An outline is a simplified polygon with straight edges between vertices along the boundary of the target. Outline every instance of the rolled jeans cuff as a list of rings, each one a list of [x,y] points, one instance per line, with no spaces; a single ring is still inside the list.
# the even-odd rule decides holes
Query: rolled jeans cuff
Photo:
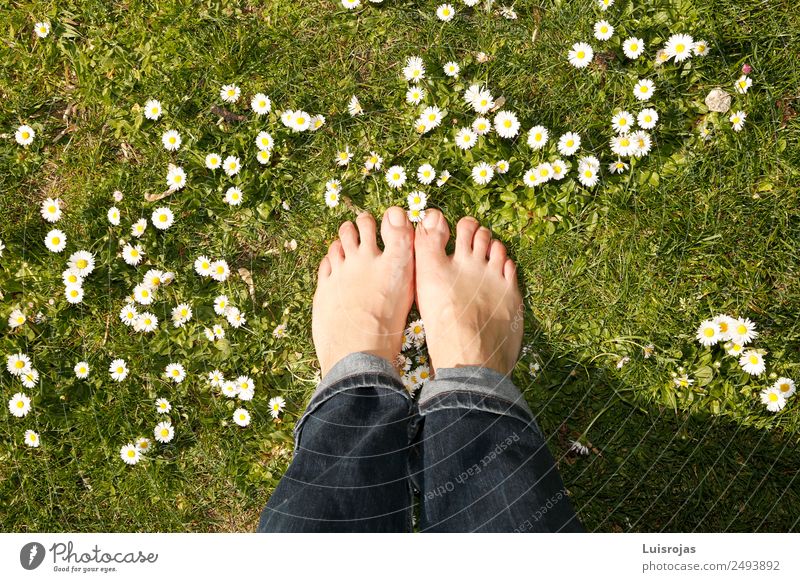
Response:
[[[295,451],[298,451],[301,432],[306,419],[328,400],[340,393],[367,387],[381,391],[400,394],[410,403],[411,397],[403,385],[397,371],[392,364],[385,359],[365,352],[355,352],[344,357],[331,368],[316,388],[304,413],[296,425],[294,433],[295,443]]]
[[[441,409],[463,409],[478,410],[516,418],[525,423],[531,422],[534,417],[521,393],[508,376],[491,369],[475,366],[467,366],[456,368],[438,368],[434,379],[425,383],[420,390],[419,411],[422,416]]]

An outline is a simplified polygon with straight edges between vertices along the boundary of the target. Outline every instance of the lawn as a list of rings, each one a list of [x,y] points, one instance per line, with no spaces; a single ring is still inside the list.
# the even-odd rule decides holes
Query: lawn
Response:
[[[350,11],[334,0],[293,2],[188,0],[11,2],[0,11],[0,386],[4,403],[20,392],[30,398],[31,411],[18,418],[4,405],[0,420],[0,521],[4,531],[253,531],[262,508],[291,459],[293,427],[319,377],[309,327],[316,266],[340,224],[364,208],[377,214],[418,189],[452,221],[471,213],[493,229],[520,266],[526,309],[525,350],[514,376],[536,414],[586,528],[599,531],[800,531],[799,395],[784,398],[781,410],[769,411],[760,396],[781,377],[800,381],[800,72],[800,13],[791,0],[618,0],[604,12],[594,0],[515,1],[515,17],[486,1],[469,8],[459,0],[452,21],[437,19],[437,2],[366,2]],[[699,324],[719,314],[752,320],[759,335],[749,344],[767,363],[763,373],[747,373],[721,342],[704,348],[695,337]],[[612,175],[612,117],[623,109],[635,117],[645,107],[658,112],[648,154],[625,157],[626,171]],[[489,89],[496,104],[486,117],[512,111],[521,125],[517,136],[481,135],[469,150],[458,147],[457,132],[478,117],[462,97],[473,83]],[[70,255],[91,252],[96,267],[82,281],[83,301],[69,304],[62,279]],[[708,55],[656,63],[657,53],[674,33],[707,41]],[[118,316],[129,295],[151,290],[154,302],[132,304],[160,322],[153,332],[124,324]],[[207,379],[212,370],[254,386],[254,397],[229,398]],[[570,164],[565,178],[528,186],[524,175],[558,159]],[[8,355],[26,354],[38,374],[29,387],[5,369]],[[287,109],[326,118],[318,130],[293,131],[280,120]],[[144,435],[152,448],[132,467],[120,459],[120,448]],[[205,167],[208,153],[238,157],[241,168],[234,176]],[[591,44],[595,55],[587,68],[572,67],[567,54],[578,41]],[[731,96],[730,112],[710,112],[705,96],[718,86]],[[198,273],[195,261],[224,261],[230,273],[222,281]],[[416,173],[423,162],[451,175],[445,183],[419,184]],[[557,151],[558,137],[568,131],[581,134],[581,150],[570,157]],[[418,132],[418,114],[429,105],[443,110],[441,125]],[[409,57],[422,57],[426,76],[411,84],[402,73]],[[487,184],[476,183],[472,168],[507,160]],[[396,190],[385,179],[386,168],[404,166],[408,182]],[[59,199],[60,220],[50,224],[40,213],[45,199]],[[44,242],[54,228],[66,235],[66,249],[52,253]],[[640,78],[654,81],[654,96],[639,102],[633,90]],[[529,128],[547,127],[550,141],[541,149],[529,143]],[[175,280],[155,286],[143,284],[149,270],[172,272]],[[624,55],[623,40],[641,38],[645,52],[634,60]],[[593,25],[604,18],[616,28],[609,41],[595,39]],[[256,93],[268,95],[272,111],[260,116],[250,106]],[[153,429],[167,419],[174,430],[168,443],[155,442]],[[167,189],[169,167],[183,168],[185,186]],[[214,304],[221,294],[240,311],[244,324]],[[161,141],[166,130],[177,130],[183,143],[172,152]],[[136,266],[125,262],[125,245],[139,246],[144,259]],[[18,144],[14,134],[23,123],[36,133],[29,145]],[[123,381],[112,380],[109,365],[122,358],[128,371]],[[177,383],[164,374],[168,364],[181,363],[186,378]],[[229,84],[240,88],[239,100],[226,103],[219,91]],[[175,222],[162,231],[152,225],[165,207]],[[406,92],[415,84],[426,93],[420,104],[407,103]],[[268,131],[275,143],[260,156],[256,136]],[[149,119],[144,105],[153,98],[162,104],[159,119]],[[743,95],[734,88],[745,69],[753,84]],[[174,323],[172,310],[183,303],[193,314]],[[587,166],[600,177],[593,187],[579,178]],[[248,410],[249,426],[236,426],[234,409]],[[373,151],[383,159],[380,170],[364,168]],[[25,431],[37,431],[40,447],[25,446]],[[149,222],[139,239],[130,230],[141,217]],[[729,118],[739,110],[747,114],[740,132]],[[460,65],[458,77],[443,74],[448,61]],[[88,378],[76,377],[77,362],[89,363]],[[233,187],[242,193],[240,205],[227,204]],[[43,39],[34,30],[43,20],[52,26]],[[18,328],[9,319],[17,309],[26,316]],[[167,414],[155,409],[159,397],[170,401]],[[271,415],[276,396],[285,399],[285,408]],[[363,111],[348,112],[353,95]],[[593,155],[600,167],[579,163]]]

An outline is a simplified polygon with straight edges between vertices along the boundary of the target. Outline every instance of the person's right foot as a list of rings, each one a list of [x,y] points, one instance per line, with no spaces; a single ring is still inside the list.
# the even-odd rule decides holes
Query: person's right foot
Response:
[[[439,210],[429,209],[415,233],[416,281],[417,304],[426,330],[427,344],[432,363],[437,369],[464,366],[482,366],[506,374],[513,369],[520,351],[523,328],[523,306],[516,275],[516,264],[507,258],[505,246],[499,241],[492,239],[490,230],[480,226],[477,220],[471,217],[462,218],[457,225],[456,249],[454,255],[448,256],[445,250],[450,234],[446,219]]]

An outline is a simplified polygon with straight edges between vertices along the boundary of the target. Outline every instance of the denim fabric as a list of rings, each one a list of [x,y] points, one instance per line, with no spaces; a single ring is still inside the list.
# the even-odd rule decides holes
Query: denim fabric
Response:
[[[412,530],[413,487],[418,490],[421,507],[420,531],[454,532],[473,531],[582,531],[544,439],[522,395],[509,379],[492,370],[475,367],[437,370],[436,377],[421,388],[418,406],[404,389],[395,369],[385,360],[367,353],[353,353],[336,364],[321,381],[295,431],[296,450],[292,463],[262,512],[258,532],[395,532]]]

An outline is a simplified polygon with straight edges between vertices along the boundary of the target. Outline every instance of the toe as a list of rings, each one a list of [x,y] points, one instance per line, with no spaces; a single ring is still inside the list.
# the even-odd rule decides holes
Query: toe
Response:
[[[407,216],[405,211],[400,207],[394,206],[387,209],[383,217],[381,227],[381,235],[384,245],[384,252],[394,256],[411,255],[411,250],[413,235],[413,227]]]
[[[444,259],[446,256],[446,246],[450,236],[449,228],[446,220],[442,212],[437,209],[428,209],[424,219],[418,226],[415,231],[415,250],[418,257],[422,256],[428,258]]]
[[[331,275],[332,269],[331,263],[327,256],[322,259],[320,263],[318,271],[318,279],[324,279]]]
[[[456,239],[456,256],[471,256],[473,239],[476,231],[479,227],[478,221],[472,217],[463,217],[458,223],[456,229],[457,234]]]
[[[368,212],[363,212],[356,218],[360,242],[360,248],[373,251],[377,253],[376,228],[376,223],[374,217]]]
[[[329,247],[327,258],[331,266],[331,270],[334,270],[344,261],[345,255],[341,241],[337,239],[338,240],[333,241]]]
[[[339,227],[339,237],[345,256],[352,254],[358,250],[359,242],[357,229],[352,222],[346,221]]]
[[[491,242],[489,249],[489,264],[491,269],[498,274],[502,275],[507,256],[507,252],[503,243],[496,239]]]
[[[491,231],[488,228],[481,226],[475,233],[472,243],[473,249],[473,257],[487,259],[489,247],[492,239]]]
[[[516,266],[514,262],[510,259],[506,259],[503,270],[504,276],[510,283],[516,285],[517,281],[516,272]]]

